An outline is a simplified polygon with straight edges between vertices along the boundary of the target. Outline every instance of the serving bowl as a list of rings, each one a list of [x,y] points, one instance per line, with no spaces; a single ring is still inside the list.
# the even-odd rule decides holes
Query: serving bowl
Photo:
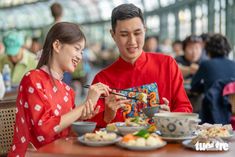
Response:
[[[171,112],[167,112],[163,113],[156,113],[153,118],[154,121],[156,125],[162,136],[169,137],[181,137],[192,136],[195,131],[197,126],[200,121],[200,119],[198,119],[198,114],[194,113],[189,113]]]

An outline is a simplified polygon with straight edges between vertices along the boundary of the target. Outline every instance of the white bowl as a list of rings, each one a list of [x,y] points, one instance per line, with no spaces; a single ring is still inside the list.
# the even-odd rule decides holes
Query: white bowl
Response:
[[[72,125],[72,130],[79,136],[84,135],[82,134],[89,133],[94,132],[94,131],[96,127],[96,122],[80,121],[76,122],[75,121]]]
[[[147,127],[143,126],[126,126],[125,122],[119,122],[115,124],[117,125],[116,126],[117,128],[119,133],[123,135],[130,134],[138,131],[142,129],[144,129]]]
[[[200,119],[198,119],[198,114],[194,113],[186,113],[172,112],[169,112],[165,113],[157,113],[153,118],[156,125],[162,136],[169,137],[184,137],[193,135],[193,132],[196,131],[196,127],[200,121]]]

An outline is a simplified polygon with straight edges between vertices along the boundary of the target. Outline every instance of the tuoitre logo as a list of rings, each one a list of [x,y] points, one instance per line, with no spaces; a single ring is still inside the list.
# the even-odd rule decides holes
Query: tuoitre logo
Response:
[[[197,151],[214,151],[212,150],[220,151],[228,151],[229,149],[229,144],[225,142],[219,142],[203,143],[199,143],[198,141],[195,145],[196,152]]]

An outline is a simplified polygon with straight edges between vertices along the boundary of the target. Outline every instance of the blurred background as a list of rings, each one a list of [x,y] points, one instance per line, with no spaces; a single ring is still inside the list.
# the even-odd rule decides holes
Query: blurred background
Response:
[[[203,42],[210,34],[219,33],[226,37],[229,41],[232,49],[227,58],[234,60],[235,38],[235,0],[0,0],[0,54],[4,54],[4,45],[2,41],[5,33],[14,30],[24,35],[24,42],[23,47],[36,55],[41,50],[46,33],[52,24],[59,21],[66,21],[79,23],[87,38],[87,44],[84,55],[84,60],[75,73],[65,78],[65,82],[72,86],[77,93],[77,102],[81,101],[84,97],[86,91],[81,88],[81,84],[90,84],[95,74],[102,68],[112,63],[119,55],[118,50],[113,41],[109,32],[111,25],[110,18],[112,9],[122,3],[132,3],[143,9],[147,29],[145,50],[160,53],[164,53],[176,58],[185,54],[182,47],[183,41],[189,36],[193,34],[201,38],[201,51],[204,51],[203,46]],[[53,16],[51,6],[56,3],[60,5],[62,13],[57,10],[59,18]],[[190,88],[190,82],[184,88]]]

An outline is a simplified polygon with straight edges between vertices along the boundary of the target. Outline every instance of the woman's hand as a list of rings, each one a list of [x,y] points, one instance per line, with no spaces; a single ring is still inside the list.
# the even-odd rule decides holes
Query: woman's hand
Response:
[[[109,93],[111,90],[108,86],[102,83],[98,83],[91,85],[89,88],[87,99],[87,100],[90,99],[94,105],[95,104],[96,104],[98,100],[101,95],[108,96],[109,96]]]
[[[118,109],[122,107],[122,105],[126,103],[130,103],[131,100],[128,100],[124,97],[116,95],[111,94],[110,96],[109,94],[109,96],[105,98],[105,108],[104,117],[104,121],[107,123],[111,122],[115,117]]]
[[[163,96],[162,100],[163,98],[164,104],[160,104],[160,108],[159,112],[170,112],[169,101],[165,98]]]
[[[85,102],[84,107],[82,111],[81,117],[79,119],[83,120],[90,119],[94,116],[99,112],[100,106],[97,106],[95,109],[95,103],[94,105],[90,99],[89,100]]]

